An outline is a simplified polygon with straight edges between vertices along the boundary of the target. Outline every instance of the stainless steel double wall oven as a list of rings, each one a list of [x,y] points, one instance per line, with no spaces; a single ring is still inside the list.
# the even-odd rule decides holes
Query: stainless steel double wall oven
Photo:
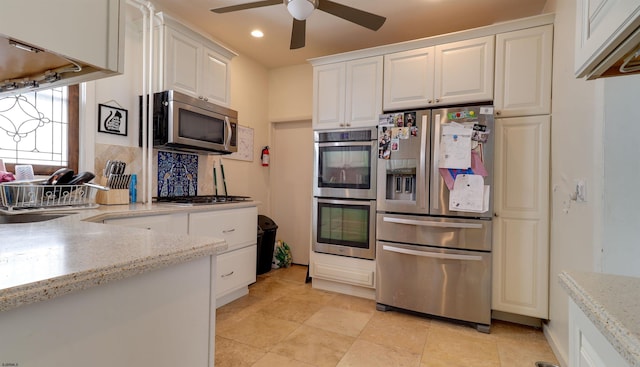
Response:
[[[314,195],[313,210],[313,250],[317,252],[368,259],[375,259],[375,242],[377,159],[378,150],[377,143],[377,127],[358,129],[321,130],[314,131],[314,182],[313,191]]]

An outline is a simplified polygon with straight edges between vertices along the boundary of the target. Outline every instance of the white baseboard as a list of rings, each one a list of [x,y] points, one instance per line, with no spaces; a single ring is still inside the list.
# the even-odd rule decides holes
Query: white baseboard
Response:
[[[545,323],[543,326],[543,332],[545,337],[561,367],[568,367],[568,356],[565,351],[561,350],[558,345],[560,345],[550,332],[547,325]]]

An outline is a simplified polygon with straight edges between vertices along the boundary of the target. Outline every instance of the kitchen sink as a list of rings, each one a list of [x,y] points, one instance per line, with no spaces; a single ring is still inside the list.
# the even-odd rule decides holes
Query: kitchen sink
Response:
[[[0,224],[30,223],[46,221],[58,218],[69,215],[75,213],[66,212],[64,213],[28,213],[22,214],[4,215],[0,215]]]

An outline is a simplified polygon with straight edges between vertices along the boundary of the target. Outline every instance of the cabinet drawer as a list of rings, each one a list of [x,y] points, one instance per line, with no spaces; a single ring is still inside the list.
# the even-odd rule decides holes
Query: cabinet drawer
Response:
[[[216,287],[216,297],[221,297],[237,289],[248,285],[256,281],[256,245],[250,246],[222,254],[217,256]]]
[[[188,216],[185,212],[180,214],[172,214],[136,217],[122,218],[117,218],[104,220],[104,224],[111,224],[152,230],[165,233],[184,234],[188,234]]]
[[[313,273],[314,277],[323,279],[372,288],[374,287],[374,272],[369,270],[344,268],[330,264],[315,262],[313,265],[314,272]]]
[[[244,208],[208,212],[192,213],[189,214],[189,234],[199,236],[208,236],[226,240],[229,250],[231,250],[256,243],[257,239],[257,207]]]

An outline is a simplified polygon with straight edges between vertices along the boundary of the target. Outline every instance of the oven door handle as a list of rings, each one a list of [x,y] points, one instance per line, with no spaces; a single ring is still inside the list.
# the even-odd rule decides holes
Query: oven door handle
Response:
[[[470,229],[480,229],[484,226],[479,223],[470,223],[448,222],[431,221],[415,220],[398,218],[388,217],[384,217],[383,220],[385,222],[401,224],[420,226],[430,227],[447,228]]]
[[[482,256],[476,255],[450,254],[448,253],[428,252],[408,249],[396,247],[388,245],[383,245],[383,250],[393,252],[410,255],[440,259],[453,260],[476,261],[482,261]]]

